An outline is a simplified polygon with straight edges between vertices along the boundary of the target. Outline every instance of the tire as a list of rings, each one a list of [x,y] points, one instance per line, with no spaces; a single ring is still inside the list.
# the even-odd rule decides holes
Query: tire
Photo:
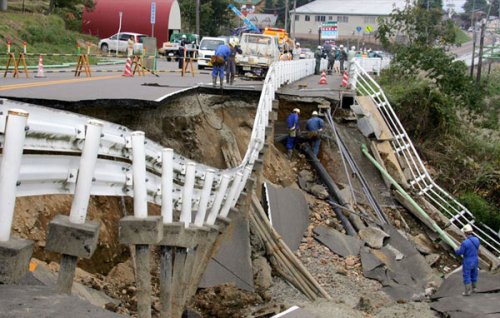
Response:
[[[203,70],[205,67],[206,66],[200,65],[196,66],[198,67],[198,70]]]
[[[109,48],[108,44],[104,43],[100,46],[102,47],[100,48],[103,53],[107,53],[109,52]]]

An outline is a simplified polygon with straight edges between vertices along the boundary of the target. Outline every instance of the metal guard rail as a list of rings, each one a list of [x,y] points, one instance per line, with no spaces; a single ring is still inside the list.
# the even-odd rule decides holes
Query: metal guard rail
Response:
[[[408,180],[409,186],[416,191],[418,196],[424,196],[439,211],[450,220],[449,225],[453,224],[462,227],[467,224],[471,224],[476,234],[486,248],[496,255],[496,257],[500,257],[500,239],[497,233],[492,229],[487,226],[476,221],[472,213],[445,190],[437,184],[433,180],[422,161],[411,140],[389,102],[383,90],[379,85],[363,68],[357,61],[354,61],[351,71],[351,84],[353,89],[358,91],[360,94],[369,96],[377,107],[392,135],[390,143],[395,154],[406,167],[412,177]]]
[[[94,136],[95,152],[90,158],[94,157],[88,183],[87,200],[89,195],[118,196],[134,196],[134,215],[139,216],[136,210],[146,210],[146,201],[160,205],[164,224],[179,221],[188,226],[213,225],[217,216],[227,216],[230,208],[234,207],[253,169],[253,165],[264,145],[266,128],[276,91],[280,86],[313,74],[316,61],[309,60],[281,61],[272,64],[265,79],[258,105],[251,136],[244,158],[238,167],[222,170],[193,162],[146,138],[142,132],[133,132],[126,127],[108,122],[98,121],[86,116],[64,111],[6,100],[0,106],[0,148],[4,148],[0,160],[0,168],[6,158],[9,138],[22,134],[18,172],[2,174],[0,170],[0,188],[14,179],[14,189],[5,192],[14,193],[14,201],[10,197],[0,201],[0,223],[6,221],[7,225],[0,229],[0,239],[8,238],[14,211],[15,196],[27,196],[47,194],[74,194],[76,199],[81,175],[86,166],[87,146],[92,143],[89,136],[96,126],[102,126]],[[16,117],[16,112],[29,113],[23,127],[18,128],[18,134],[7,132],[21,116]],[[22,155],[23,149],[43,153]],[[136,201],[141,201],[140,208],[136,209]],[[79,216],[85,220],[86,212]],[[74,213],[72,205],[70,220]]]

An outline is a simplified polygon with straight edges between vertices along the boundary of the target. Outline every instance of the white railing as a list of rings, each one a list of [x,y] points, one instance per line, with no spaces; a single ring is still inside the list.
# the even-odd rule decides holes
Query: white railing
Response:
[[[213,225],[218,215],[227,216],[230,208],[234,207],[249,177],[265,141],[265,132],[276,91],[280,86],[310,75],[314,73],[314,60],[277,61],[269,69],[263,85],[250,140],[244,158],[238,167],[222,170],[194,162],[144,137],[143,132],[134,132],[123,126],[64,111],[6,100],[0,104],[0,148],[4,148],[0,160],[0,189],[5,189],[0,205],[0,241],[9,240],[14,208],[15,197],[48,194],[72,194],[84,201],[88,201],[89,195],[116,196],[134,196],[134,212],[138,218],[147,215],[147,202],[161,205],[163,223],[182,222],[187,226]],[[85,222],[87,202],[81,202],[72,207],[71,218],[73,222]],[[36,154],[21,154],[24,149]],[[28,114],[27,122],[23,120],[23,114]],[[24,113],[17,111],[11,109],[22,109]],[[191,211],[196,213],[193,221]],[[94,133],[97,126],[99,134]],[[24,146],[15,148],[15,144]]]
[[[471,224],[474,229],[476,234],[484,246],[498,257],[500,256],[500,239],[497,233],[490,228],[476,221],[472,213],[468,210],[445,190],[437,184],[433,180],[422,161],[411,140],[389,102],[383,90],[378,84],[363,68],[358,62],[354,62],[351,70],[352,87],[362,95],[370,96],[379,111],[392,134],[391,146],[395,154],[400,160],[404,164],[403,168],[409,173],[410,177],[408,181],[410,187],[416,191],[418,196],[424,196],[438,210],[450,220],[450,224],[454,224],[460,227]]]
[[[354,59],[366,72],[371,73],[378,75],[380,74],[381,70],[389,66],[390,62],[390,59],[386,58],[385,59],[379,58],[361,58],[357,57]]]

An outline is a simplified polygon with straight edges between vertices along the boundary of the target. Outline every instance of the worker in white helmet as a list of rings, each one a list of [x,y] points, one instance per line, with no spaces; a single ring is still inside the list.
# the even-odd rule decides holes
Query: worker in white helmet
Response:
[[[242,54],[242,51],[239,45],[239,42],[237,38],[230,40],[229,46],[231,53],[229,58],[226,63],[226,83],[230,85],[233,85],[235,77],[236,69],[235,58],[236,54]]]
[[[299,119],[300,109],[296,108],[294,108],[288,117],[287,120],[288,135],[287,140],[286,146],[288,154],[288,158],[291,159],[293,154],[293,150],[295,146],[296,139],[299,131]]]
[[[462,230],[466,236],[466,238],[461,244],[460,248],[455,251],[456,255],[463,256],[463,279],[465,290],[462,295],[466,296],[470,296],[472,292],[476,292],[477,287],[478,275],[478,251],[480,246],[480,242],[478,238],[474,235],[472,226],[468,224],[463,227]]]
[[[320,135],[324,128],[324,121],[318,117],[318,111],[312,111],[312,117],[307,121],[306,125],[306,129],[308,133],[308,138],[312,148],[314,155],[317,157],[319,153],[321,140]]]

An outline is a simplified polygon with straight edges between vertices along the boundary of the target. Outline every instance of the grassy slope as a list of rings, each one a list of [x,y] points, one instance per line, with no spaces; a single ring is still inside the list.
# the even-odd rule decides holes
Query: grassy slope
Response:
[[[455,42],[457,43],[455,44],[463,44],[471,40],[471,37],[466,33],[462,30],[457,27],[455,29],[456,38]]]
[[[79,42],[83,49],[87,42],[95,44],[98,42],[96,38],[76,32],[67,30],[64,22],[62,18],[56,15],[45,15],[38,13],[24,13],[9,11],[5,12],[0,12],[0,52],[3,53],[7,51],[7,41],[11,40],[12,44],[11,52],[22,52],[22,42],[26,40],[28,53],[76,53],[76,46]],[[76,62],[76,58],[70,57],[47,57],[43,59],[45,64],[53,64],[67,62]],[[38,56],[28,59],[28,65],[37,65],[38,61]],[[5,56],[1,56],[0,65],[5,64]]]

